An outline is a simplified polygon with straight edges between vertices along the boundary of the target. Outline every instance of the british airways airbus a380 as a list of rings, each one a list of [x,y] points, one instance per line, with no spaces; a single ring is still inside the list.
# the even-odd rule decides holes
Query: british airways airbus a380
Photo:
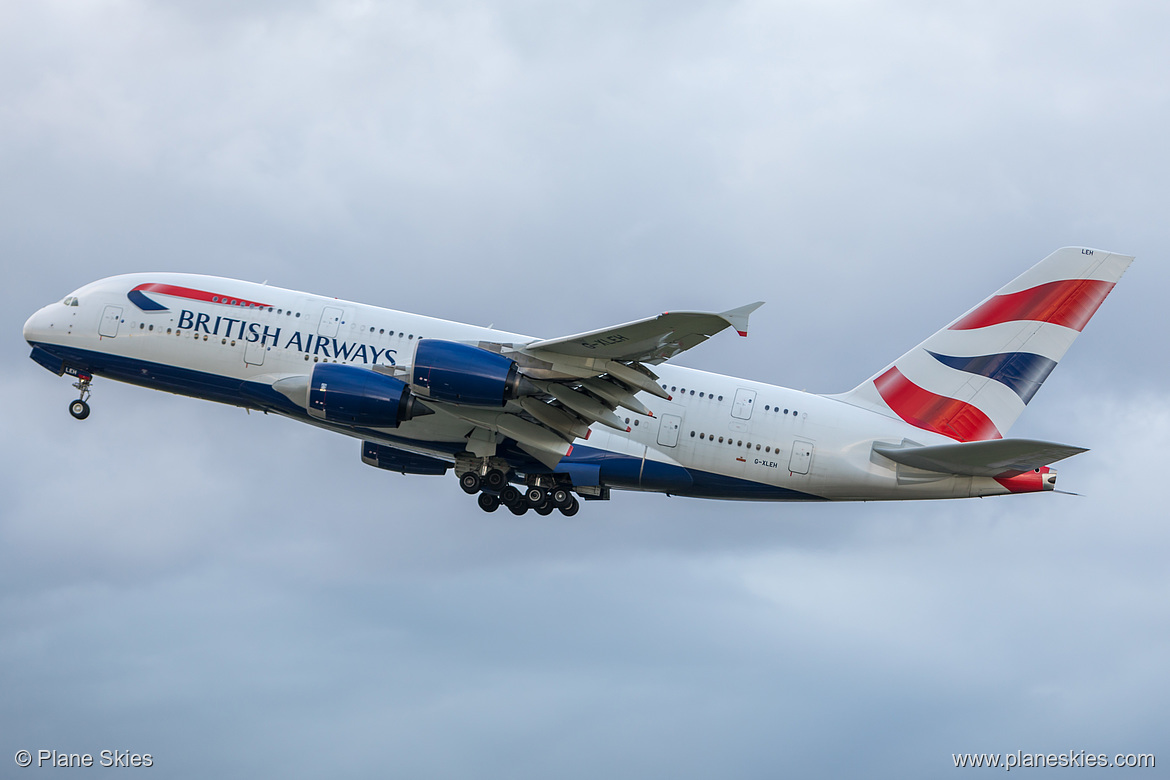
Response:
[[[54,373],[74,377],[81,396],[69,406],[74,418],[86,419],[91,382],[97,376],[286,416],[360,439],[362,461],[380,468],[411,474],[442,475],[453,467],[462,487],[486,510],[577,513],[578,499],[608,499],[613,488],[693,497],[768,501],[931,499],[1052,491],[1057,477],[1048,465],[1085,449],[1004,436],[1134,258],[1084,247],[1058,250],[858,386],[843,394],[826,396],[670,365],[665,362],[730,326],[744,336],[756,303],[721,313],[675,312],[563,338],[541,339],[231,279],[176,273],[130,274],[96,281],[33,314],[23,328],[35,361]]]

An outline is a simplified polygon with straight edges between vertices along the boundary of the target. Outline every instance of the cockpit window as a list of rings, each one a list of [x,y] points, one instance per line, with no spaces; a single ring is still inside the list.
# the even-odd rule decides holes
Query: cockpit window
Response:
[[[74,296],[70,296],[63,300],[63,304],[69,306],[79,306],[78,298]]]

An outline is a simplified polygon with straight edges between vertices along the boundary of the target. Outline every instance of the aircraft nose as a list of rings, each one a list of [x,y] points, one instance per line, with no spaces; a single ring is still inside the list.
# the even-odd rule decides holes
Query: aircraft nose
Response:
[[[48,330],[48,307],[43,307],[28,318],[25,323],[23,329],[23,337],[30,345],[43,340]]]

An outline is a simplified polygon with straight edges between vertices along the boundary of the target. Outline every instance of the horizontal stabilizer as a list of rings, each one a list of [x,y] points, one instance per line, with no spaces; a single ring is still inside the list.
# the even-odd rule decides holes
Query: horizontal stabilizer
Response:
[[[1028,439],[1000,439],[933,446],[918,446],[904,442],[900,445],[875,443],[872,450],[895,462],[920,469],[948,474],[1006,478],[1042,467],[1088,450],[1084,448]]]

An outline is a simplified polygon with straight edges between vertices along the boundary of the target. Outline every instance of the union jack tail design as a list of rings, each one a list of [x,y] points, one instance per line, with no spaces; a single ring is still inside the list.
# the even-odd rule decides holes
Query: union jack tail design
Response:
[[[835,397],[846,402],[900,418],[916,426],[962,442],[1003,438],[1131,263],[1134,257],[1086,248],[1070,247],[1059,249],[850,392]]]

